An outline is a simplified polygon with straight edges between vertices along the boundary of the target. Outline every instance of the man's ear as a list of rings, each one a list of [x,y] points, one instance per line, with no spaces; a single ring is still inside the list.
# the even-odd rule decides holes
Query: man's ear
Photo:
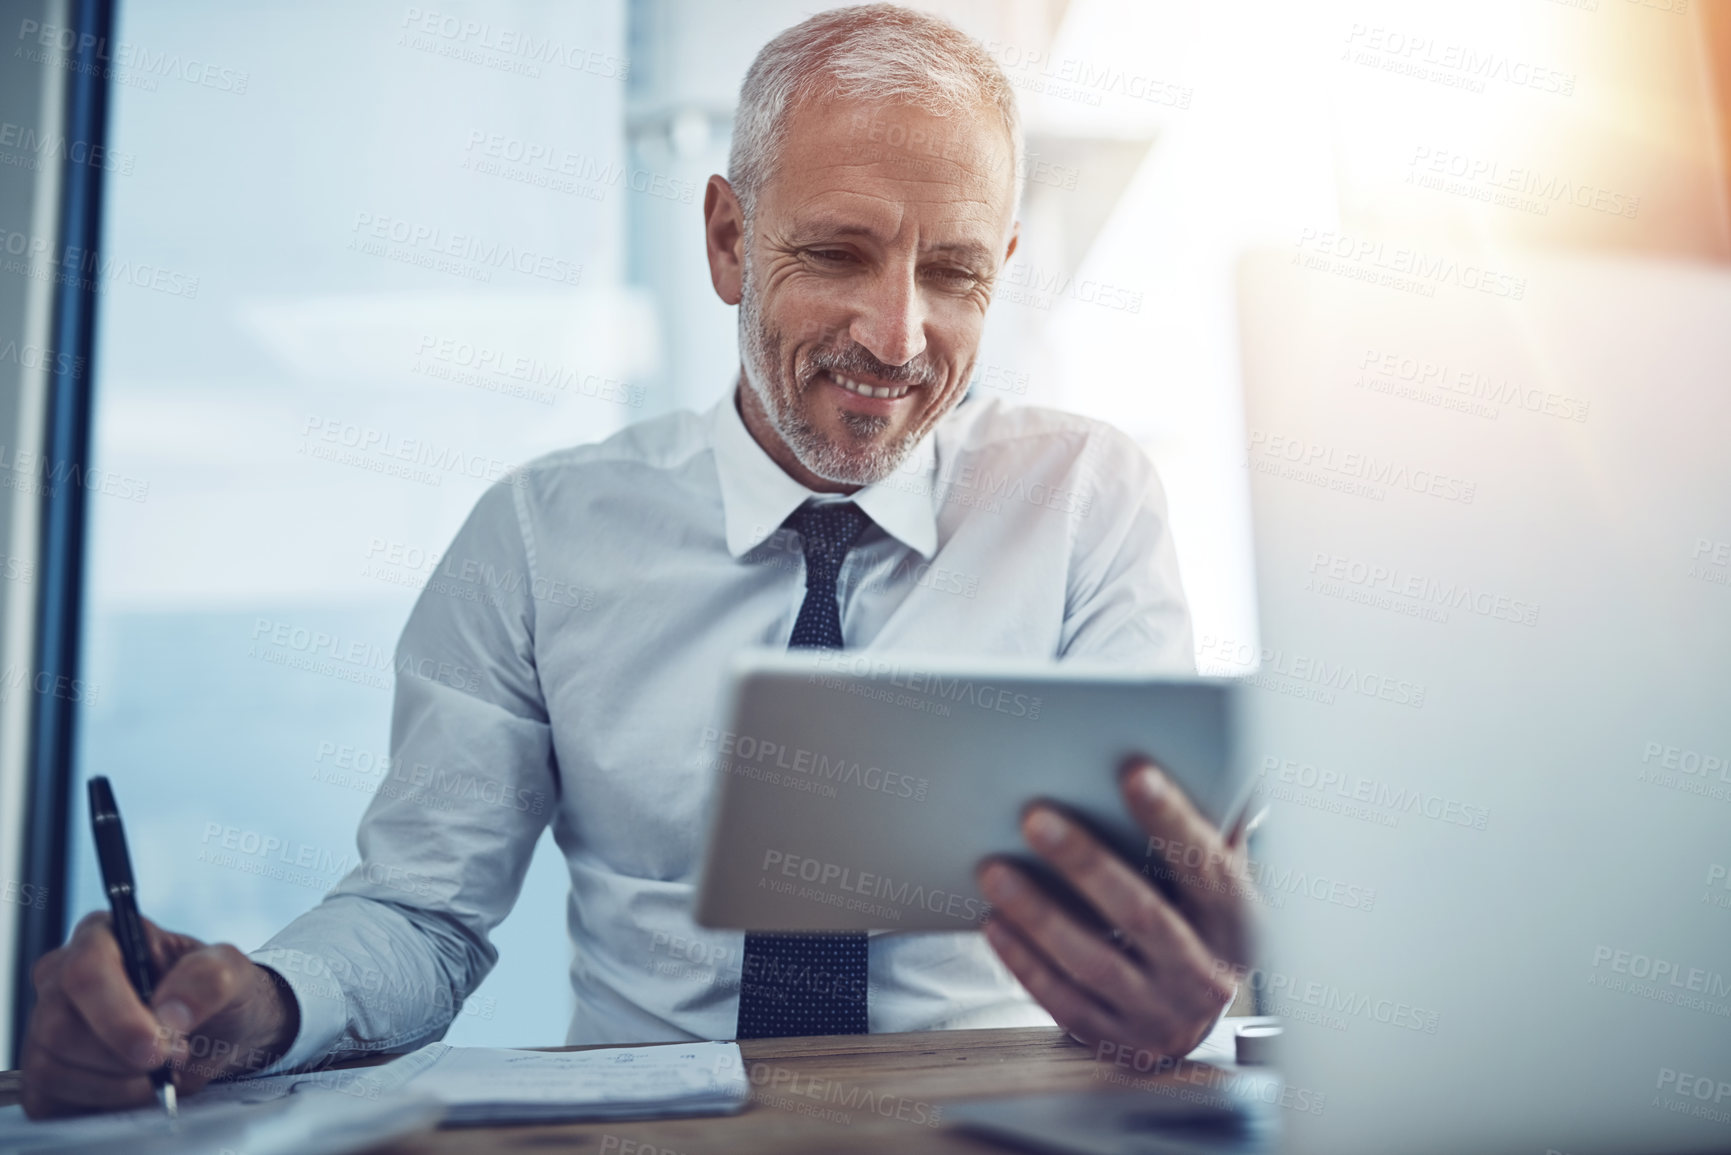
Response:
[[[742,297],[744,229],[742,208],[734,191],[725,179],[717,174],[710,177],[705,192],[704,211],[707,257],[714,289],[723,302],[729,305],[738,305]]]

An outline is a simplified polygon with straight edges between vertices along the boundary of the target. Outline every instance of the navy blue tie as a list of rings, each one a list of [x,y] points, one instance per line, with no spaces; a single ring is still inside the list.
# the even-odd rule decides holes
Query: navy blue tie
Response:
[[[745,937],[736,1038],[747,1038],[865,1033],[867,1029],[867,934],[859,931],[832,933],[748,932]],[[800,534],[806,559],[806,593],[789,641],[789,648],[843,648],[836,580],[847,553],[871,519],[853,503],[804,504],[785,523]]]

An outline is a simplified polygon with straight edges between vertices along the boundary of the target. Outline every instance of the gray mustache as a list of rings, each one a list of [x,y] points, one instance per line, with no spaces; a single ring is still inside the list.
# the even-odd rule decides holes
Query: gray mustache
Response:
[[[891,366],[862,351],[857,350],[851,353],[813,355],[808,363],[811,369],[857,377],[862,376],[872,377],[889,384],[928,385],[934,382],[936,375],[929,365],[917,362],[901,366]]]

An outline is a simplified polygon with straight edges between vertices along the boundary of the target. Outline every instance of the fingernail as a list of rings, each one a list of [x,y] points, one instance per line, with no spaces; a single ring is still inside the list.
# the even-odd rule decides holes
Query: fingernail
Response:
[[[1027,837],[1038,847],[1044,849],[1053,849],[1062,842],[1066,834],[1066,824],[1054,811],[1043,807],[1032,810],[1025,822]]]
[[[994,902],[999,904],[1015,895],[1020,885],[1011,869],[999,863],[993,863],[984,870],[981,880],[982,887]]]
[[[169,1000],[156,1009],[156,1017],[162,1025],[177,1034],[184,1034],[193,1024],[193,1015],[189,1007],[179,1000]]]
[[[1158,802],[1166,790],[1166,780],[1159,770],[1151,765],[1145,765],[1134,774],[1134,785],[1148,802]]]

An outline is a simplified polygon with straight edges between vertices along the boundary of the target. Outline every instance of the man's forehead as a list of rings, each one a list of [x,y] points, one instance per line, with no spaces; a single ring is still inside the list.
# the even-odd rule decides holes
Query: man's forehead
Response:
[[[844,226],[847,217],[870,216],[873,199],[951,209],[960,220],[993,222],[1009,210],[1014,186],[1008,135],[994,111],[983,106],[976,114],[937,116],[907,105],[811,100],[792,110],[771,185],[790,214],[813,228]]]
[[[794,115],[808,117],[818,136],[836,149],[883,162],[898,162],[914,170],[934,173],[967,172],[989,179],[1008,175],[1010,152],[1007,132],[996,111],[984,105],[969,111],[940,116],[907,104],[848,101],[798,109]]]

